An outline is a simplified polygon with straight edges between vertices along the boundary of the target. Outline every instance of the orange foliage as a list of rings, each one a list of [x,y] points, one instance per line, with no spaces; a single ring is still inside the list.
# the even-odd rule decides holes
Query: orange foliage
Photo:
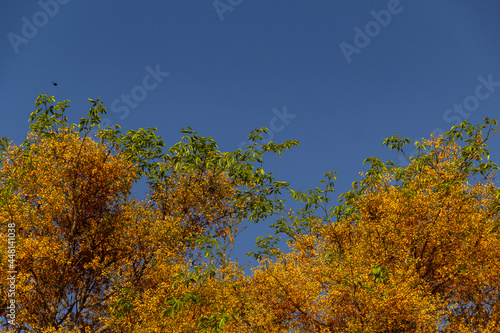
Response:
[[[10,224],[15,225],[17,235],[16,264],[17,274],[18,324],[26,330],[33,331],[64,325],[70,328],[75,325],[96,330],[95,316],[106,311],[102,301],[106,299],[106,287],[110,284],[109,275],[116,267],[118,262],[127,257],[123,236],[126,227],[123,218],[127,205],[125,199],[132,186],[135,171],[132,165],[113,155],[102,146],[89,139],[83,140],[70,129],[65,129],[48,140],[30,132],[28,139],[33,141],[24,155],[20,147],[13,146],[5,153],[1,172],[16,181],[17,185],[7,204],[1,206],[0,217],[3,226]],[[1,256],[2,274],[7,272],[7,257]],[[2,249],[5,245],[6,238],[2,237]]]
[[[433,137],[418,144],[427,150],[403,169],[371,158],[372,167],[345,197],[343,205],[327,210],[327,192],[333,191],[330,172],[326,191],[291,192],[294,198],[307,203],[299,212],[286,211],[281,200],[266,198],[288,186],[249,164],[263,161],[251,145],[246,152],[218,153],[215,143],[188,130],[190,143],[179,143],[165,156],[154,150],[164,144],[150,131],[128,131],[126,137],[111,129],[100,132],[100,144],[86,137],[103,108],[97,99],[87,119],[81,119],[80,131],[88,129],[84,137],[62,120],[47,119],[50,107],[44,115],[31,115],[39,120],[23,146],[6,145],[0,163],[0,229],[2,250],[10,244],[5,234],[16,229],[16,327],[1,321],[2,329],[20,332],[472,332],[497,332],[500,325],[500,274],[499,191],[493,180],[496,165],[482,162],[488,151],[481,131],[468,127],[469,144],[462,148],[456,143],[458,130],[447,132],[447,139]],[[261,239],[258,264],[249,276],[230,254],[243,219],[258,221],[275,213],[283,214],[274,226],[289,237],[289,253],[272,246],[273,236]],[[131,197],[131,188],[144,175],[151,182],[148,199],[140,201]],[[5,282],[12,269],[10,255],[0,252],[1,279]],[[2,282],[0,315],[6,318],[8,286]],[[295,143],[271,144],[260,146],[265,151],[279,152]],[[385,141],[400,151],[402,141],[394,137]],[[316,215],[315,208],[325,209],[326,217]],[[37,106],[53,100],[40,96]],[[251,133],[251,139],[258,139],[262,130]],[[64,111],[65,103],[55,107]]]
[[[423,142],[431,148],[430,158],[426,164],[411,163],[407,168],[403,185],[390,185],[394,177],[386,167],[365,187],[361,195],[350,202],[354,209],[353,213],[338,222],[325,225],[316,235],[303,234],[292,244],[292,253],[282,254],[277,262],[270,262],[256,271],[253,282],[261,296],[260,301],[268,311],[270,319],[275,320],[279,331],[322,332],[478,332],[495,332],[500,322],[500,241],[498,231],[498,213],[491,209],[498,201],[495,197],[496,189],[489,174],[473,185],[467,181],[468,174],[459,160],[460,150],[456,144],[444,144],[441,138]]]

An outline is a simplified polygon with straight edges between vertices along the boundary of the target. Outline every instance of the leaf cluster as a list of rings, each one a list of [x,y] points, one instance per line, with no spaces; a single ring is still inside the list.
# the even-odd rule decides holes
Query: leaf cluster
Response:
[[[279,154],[299,144],[295,141],[261,144],[266,127],[252,131],[246,148],[223,153],[212,138],[202,136],[188,127],[182,129],[181,141],[167,149],[156,128],[121,131],[120,126],[101,128],[101,115],[107,113],[102,101],[90,99],[90,113],[77,124],[69,124],[65,113],[70,101],[56,102],[53,96],[40,95],[30,116],[30,131],[25,142],[17,146],[7,138],[0,139],[0,230],[2,249],[15,247],[15,252],[0,252],[1,281],[14,266],[16,271],[16,327],[9,324],[6,310],[9,290],[5,283],[0,286],[1,329],[17,332],[428,332],[496,332],[500,321],[500,191],[494,181],[499,166],[491,160],[487,142],[498,132],[496,120],[485,118],[483,124],[474,126],[466,121],[440,136],[415,142],[418,154],[409,158],[404,149],[412,141],[394,136],[384,140],[383,145],[408,157],[406,168],[371,156],[364,161],[370,167],[333,206],[331,199],[337,172],[326,172],[321,186],[305,191],[294,190],[263,169],[264,154]],[[258,260],[250,275],[231,253],[246,222],[260,223],[275,217],[274,235],[256,237],[256,248],[246,254]],[[150,187],[146,199],[140,200],[131,195],[134,184],[145,179]],[[283,191],[303,207],[295,211],[286,208]],[[289,252],[279,247],[281,239],[286,237]],[[98,128],[96,138],[90,137],[91,130]]]

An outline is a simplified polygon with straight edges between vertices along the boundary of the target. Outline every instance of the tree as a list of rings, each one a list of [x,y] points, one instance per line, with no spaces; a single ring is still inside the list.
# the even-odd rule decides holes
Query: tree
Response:
[[[68,124],[64,113],[70,101],[56,102],[52,96],[40,95],[30,119],[32,123],[27,140],[18,146],[2,138],[0,218],[3,250],[7,248],[9,229],[15,230],[15,255],[9,257],[5,251],[1,254],[2,282],[6,280],[10,259],[18,273],[15,277],[16,325],[10,325],[4,311],[2,327],[20,332],[29,331],[56,332],[60,331],[89,332],[129,331],[148,328],[143,321],[154,313],[151,307],[155,301],[164,314],[178,312],[177,295],[184,293],[184,302],[200,298],[189,287],[189,282],[216,275],[213,264],[203,260],[202,254],[219,263],[221,272],[236,267],[226,254],[233,242],[238,223],[245,218],[256,221],[267,216],[276,203],[267,196],[278,192],[287,184],[273,181],[273,177],[254,167],[255,162],[262,162],[262,154],[270,151],[280,153],[298,143],[292,141],[279,145],[273,144],[248,146],[245,151],[221,153],[211,138],[200,137],[189,128],[182,131],[191,135],[165,153],[161,150],[164,144],[153,128],[121,133],[119,126],[100,130],[97,142],[87,137],[93,126],[99,127],[100,115],[106,112],[100,101],[89,100],[92,104],[87,118],[82,118],[77,126]],[[132,186],[141,178],[146,178],[150,185],[149,199],[140,201],[130,196]],[[2,309],[7,307],[8,286],[2,283]],[[266,129],[254,131],[250,137],[256,142]],[[167,325],[156,321],[151,327],[174,327],[174,320]],[[205,320],[201,326],[211,326]]]
[[[260,144],[265,128],[253,131],[249,137],[252,144],[235,152],[220,152],[214,139],[200,136],[190,128],[183,129],[181,141],[164,152],[164,143],[153,128],[121,132],[120,127],[100,129],[100,115],[107,111],[99,100],[93,100],[88,116],[76,124],[69,124],[64,113],[70,101],[56,102],[52,96],[39,95],[27,139],[17,146],[6,138],[1,139],[0,177],[1,289],[1,329],[20,332],[409,332],[495,332],[500,324],[500,192],[493,179],[498,166],[490,160],[487,142],[497,132],[495,120],[485,119],[484,125],[473,126],[465,121],[441,136],[415,143],[420,152],[405,169],[372,157],[365,160],[371,166],[351,191],[340,196],[338,205],[330,206],[336,172],[325,173],[324,189],[317,188],[304,192],[288,189],[293,199],[305,205],[298,211],[288,210],[279,194],[289,186],[263,171],[263,153],[281,153],[299,142]],[[257,248],[248,253],[260,262],[249,276],[230,253],[245,221],[259,222],[277,216],[276,234],[257,238]],[[147,199],[140,200],[131,196],[131,188],[142,178],[150,184]],[[403,153],[410,139],[388,138],[382,144]],[[276,247],[281,236],[288,238],[289,252]],[[11,325],[10,304],[15,299],[15,325]],[[88,137],[93,127],[99,128],[96,139]]]
[[[342,205],[327,209],[328,193],[332,191],[332,174],[326,174],[329,181],[325,190],[317,189],[308,193],[291,192],[295,198],[307,203],[300,214],[289,214],[276,224],[277,231],[291,235],[291,252],[265,258],[262,265],[253,276],[254,293],[278,331],[325,332],[478,332],[496,332],[500,323],[500,267],[499,202],[500,192],[492,180],[498,166],[490,161],[486,141],[496,132],[496,122],[486,118],[483,126],[472,126],[465,122],[439,137],[414,143],[421,151],[406,168],[395,167],[393,162],[384,163],[375,158],[366,159],[372,164],[361,182],[355,182],[353,190],[341,197]],[[386,139],[385,144],[402,152],[408,140],[395,137]],[[326,214],[320,221],[315,213],[316,209],[323,209]],[[466,145],[460,149],[457,140],[462,139]]]

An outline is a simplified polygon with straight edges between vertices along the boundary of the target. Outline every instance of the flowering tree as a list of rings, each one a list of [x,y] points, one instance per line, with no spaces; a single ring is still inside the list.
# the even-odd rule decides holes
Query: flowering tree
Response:
[[[262,169],[263,153],[279,153],[298,144],[294,142],[259,144],[265,128],[251,132],[249,146],[233,152],[220,152],[214,141],[186,128],[181,141],[166,151],[155,127],[122,133],[119,127],[99,129],[100,115],[106,111],[99,100],[92,100],[88,117],[69,125],[64,113],[70,101],[56,103],[52,96],[41,95],[37,100],[27,139],[18,146],[4,138],[1,143],[0,178],[1,290],[1,329],[19,332],[427,332],[494,332],[500,324],[500,265],[499,204],[500,192],[493,179],[498,166],[491,161],[486,143],[497,131],[495,121],[486,118],[484,125],[473,126],[465,122],[442,135],[415,143],[420,152],[405,169],[373,157],[365,160],[372,165],[350,192],[342,195],[338,206],[329,206],[336,172],[325,173],[324,187],[304,192],[289,190],[292,197],[305,205],[298,211],[287,210],[279,195],[289,184],[277,181]],[[280,236],[257,237],[257,249],[248,253],[260,262],[249,275],[230,254],[244,221],[263,221],[277,215],[276,234],[288,238],[289,252],[276,247]],[[132,187],[142,178],[150,184],[147,199],[140,200],[131,196]],[[384,144],[403,153],[409,139],[387,138]],[[87,137],[94,126],[99,128],[96,140]]]
[[[395,167],[393,162],[383,163],[375,158],[366,159],[372,166],[361,182],[353,183],[353,190],[341,197],[343,205],[327,209],[328,193],[333,190],[332,173],[327,174],[326,189],[302,193],[292,191],[293,197],[306,203],[304,209],[297,214],[289,214],[276,224],[277,230],[290,236],[291,253],[274,252],[274,256],[264,257],[262,266],[255,271],[252,282],[256,299],[263,305],[268,320],[277,331],[324,332],[479,332],[496,332],[500,323],[500,265],[499,202],[500,192],[492,179],[498,166],[490,161],[486,141],[496,132],[496,121],[485,120],[485,125],[473,126],[465,122],[440,137],[414,143],[421,151],[406,168]],[[384,141],[388,148],[402,150],[408,139],[401,140],[395,136]],[[326,213],[322,219],[316,212],[321,210]],[[465,146],[461,148],[457,140],[463,140]]]
[[[121,133],[119,126],[99,131],[97,142],[87,137],[93,127],[98,126],[105,109],[99,101],[90,100],[92,104],[88,118],[82,118],[78,125],[68,125],[64,112],[70,101],[55,103],[54,97],[41,95],[36,102],[36,110],[30,115],[31,131],[23,144],[17,146],[2,138],[0,213],[2,251],[0,257],[3,281],[13,276],[15,291],[2,282],[2,328],[20,332],[37,331],[55,332],[62,331],[88,332],[133,331],[137,329],[148,329],[145,320],[160,310],[163,318],[168,314],[180,318],[185,304],[200,299],[203,290],[211,289],[199,285],[204,278],[228,279],[232,269],[240,277],[242,270],[228,256],[238,230],[238,224],[244,219],[258,221],[271,213],[276,202],[267,198],[287,184],[273,181],[273,177],[254,167],[255,162],[262,162],[262,153],[280,152],[298,143],[270,144],[257,147],[256,143],[243,151],[222,154],[212,139],[200,137],[189,129],[182,130],[190,136],[164,153],[164,144],[153,128]],[[131,197],[132,186],[142,177],[148,180],[151,192],[145,201]],[[175,330],[186,325],[183,318],[167,323],[153,322],[149,329]],[[211,317],[202,317],[209,312],[196,310],[200,320],[189,320],[193,327],[209,327],[215,320]],[[210,307],[210,299],[215,297],[212,291],[201,304],[203,308]],[[255,130],[249,137],[256,142],[264,130]]]

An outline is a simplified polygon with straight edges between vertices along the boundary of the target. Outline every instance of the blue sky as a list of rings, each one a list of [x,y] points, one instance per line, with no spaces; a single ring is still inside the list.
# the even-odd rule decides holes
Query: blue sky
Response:
[[[270,127],[273,141],[300,140],[300,146],[287,152],[280,158],[268,158],[263,169],[273,172],[278,180],[290,182],[292,188],[305,190],[319,185],[324,173],[331,170],[338,171],[337,195],[349,190],[352,182],[360,179],[358,172],[367,169],[361,162],[370,155],[402,163],[401,155],[380,145],[384,139],[395,134],[415,140],[433,131],[442,132],[464,119],[476,125],[485,117],[498,118],[500,107],[500,19],[500,2],[493,0],[403,0],[361,1],[277,0],[107,1],[45,0],[4,1],[0,2],[0,104],[2,115],[0,134],[20,143],[26,137],[28,118],[38,94],[54,95],[58,101],[68,99],[72,102],[67,116],[74,122],[87,115],[90,104],[87,99],[100,97],[108,109],[107,123],[121,125],[123,130],[156,127],[169,148],[180,140],[182,127],[189,126],[202,135],[214,138],[222,151],[238,150],[253,128]],[[243,259],[258,235],[266,236],[273,220],[250,226],[240,237],[235,253]],[[497,137],[490,145],[492,160],[499,161],[499,141]]]

